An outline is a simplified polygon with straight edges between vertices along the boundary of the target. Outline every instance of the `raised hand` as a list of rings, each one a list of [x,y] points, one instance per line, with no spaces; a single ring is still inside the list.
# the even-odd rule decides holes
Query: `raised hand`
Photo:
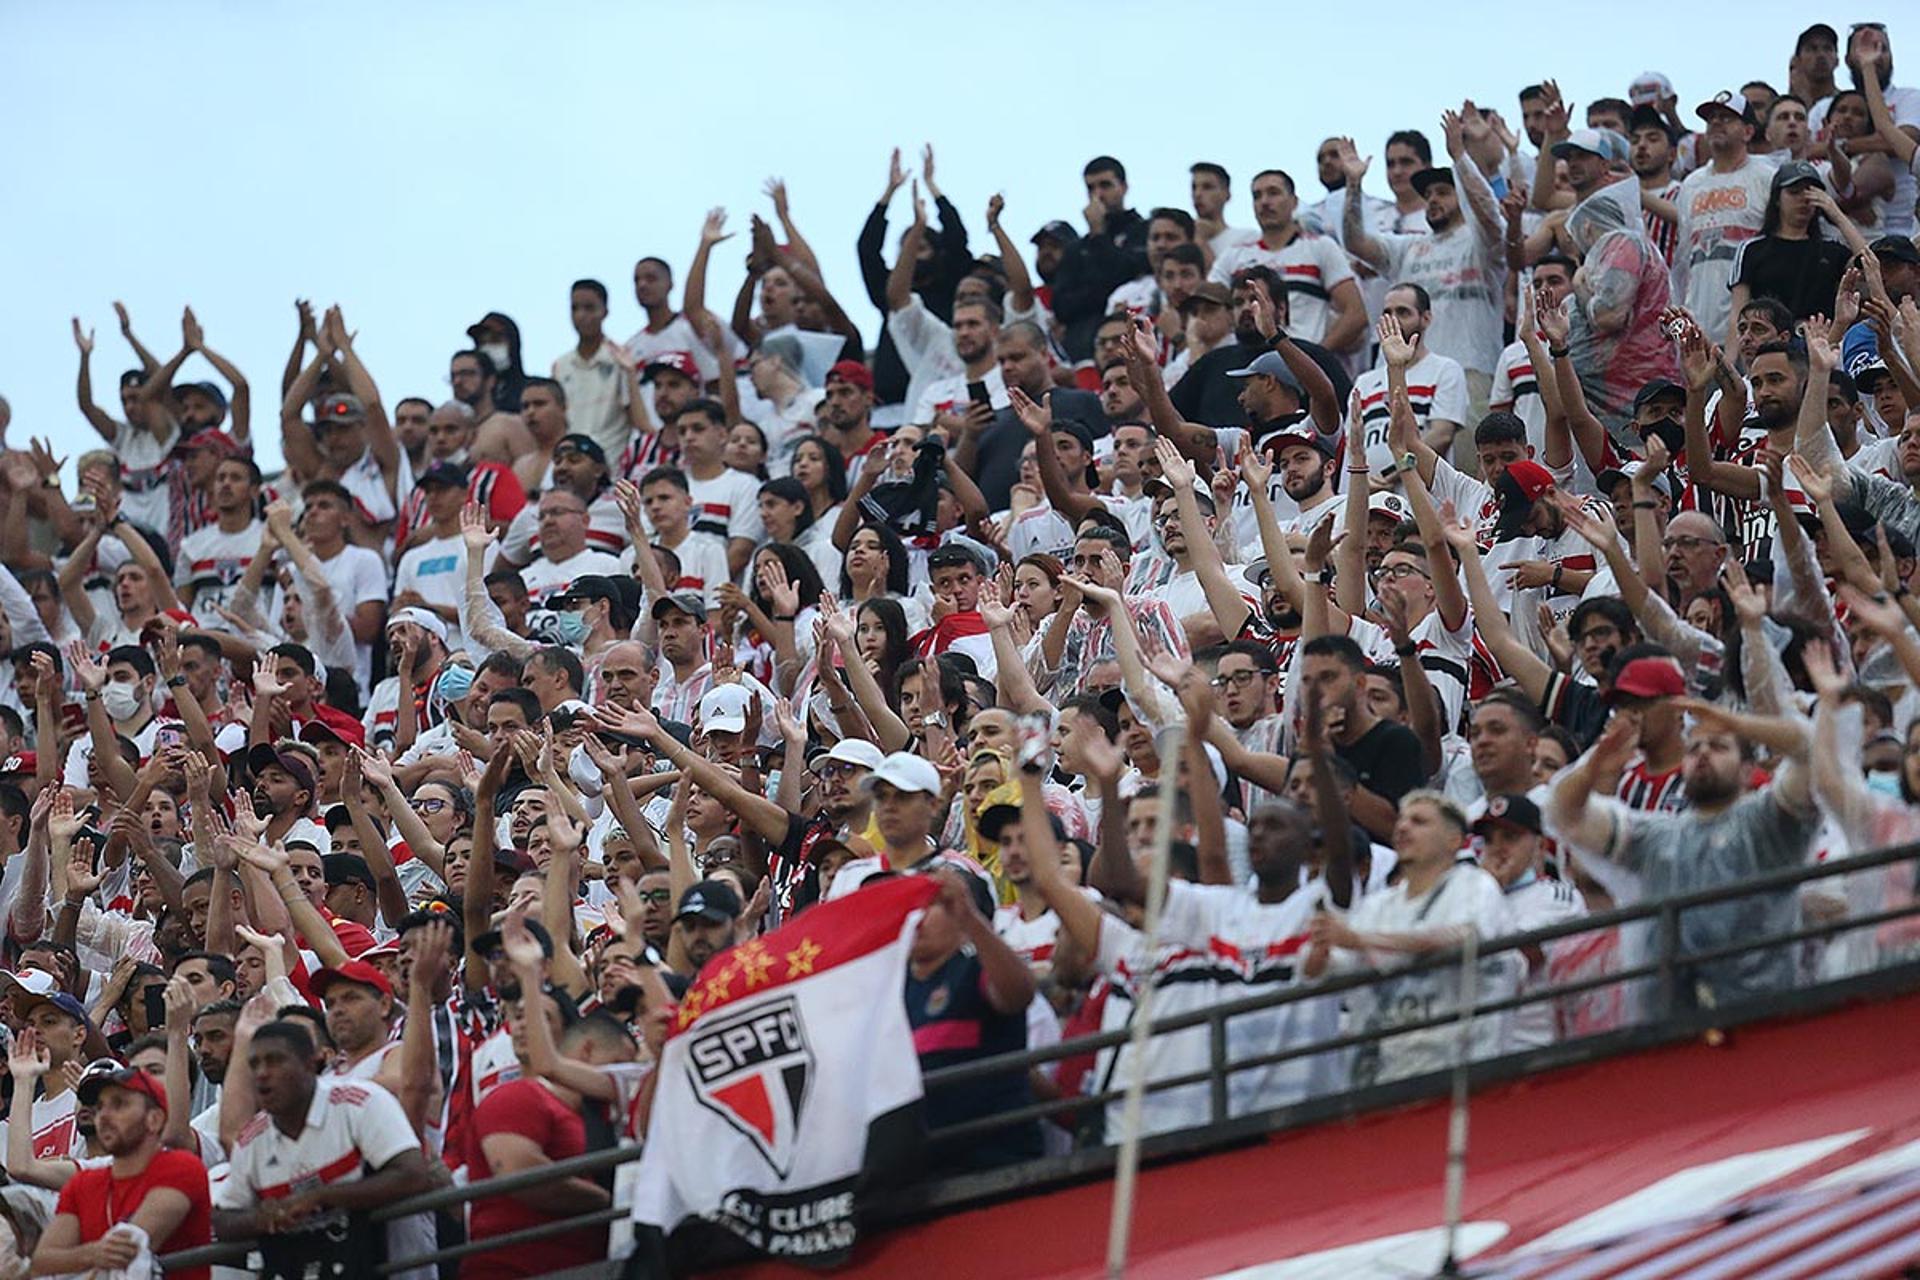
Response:
[[[69,643],[67,651],[67,661],[84,691],[96,693],[104,687],[107,679],[106,665],[102,656],[89,650],[81,641],[76,640]]]
[[[916,229],[923,230],[928,226],[927,210],[925,201],[920,192],[919,180],[912,180],[910,191],[914,214],[912,226]]]
[[[769,177],[763,187],[763,193],[768,196],[772,203],[777,216],[784,221],[788,217],[789,211],[787,190],[783,179],[776,177]]]
[[[51,1067],[50,1050],[40,1039],[36,1029],[29,1025],[22,1028],[14,1038],[8,1052],[8,1069],[17,1086],[24,1085],[31,1088],[31,1082],[47,1074]]]
[[[1756,626],[1765,616],[1766,602],[1760,591],[1752,585],[1743,566],[1730,559],[1721,569],[1721,580],[1740,623],[1744,626]]]
[[[784,563],[776,557],[769,557],[762,565],[758,576],[761,589],[768,601],[775,619],[793,618],[799,611],[799,588],[791,579]]]
[[[116,300],[112,304],[121,333],[130,340],[132,336],[130,319],[127,309],[121,301]]]
[[[1004,194],[997,193],[989,198],[986,215],[987,225],[990,231],[999,229],[1000,218],[1005,206]]]
[[[251,843],[257,843],[265,833],[268,824],[267,819],[257,814],[250,792],[243,789],[233,792],[233,826],[235,833]],[[284,861],[286,856],[283,849],[279,857]]]
[[[1010,385],[1007,389],[1010,402],[1023,426],[1036,439],[1049,433],[1052,427],[1051,392],[1044,393],[1040,402],[1036,403],[1019,387]]]
[[[889,174],[883,203],[891,199],[898,189],[907,182],[908,176],[901,162],[901,150],[896,146],[891,153]]]
[[[1633,478],[1633,486],[1637,489],[1652,490],[1654,480],[1671,466],[1671,454],[1663,438],[1656,434],[1649,434],[1646,439],[1644,464]]]
[[[52,788],[46,816],[49,832],[57,841],[70,842],[85,824],[83,818],[77,815],[74,807],[72,793],[65,787]]]
[[[257,696],[264,698],[272,698],[284,695],[289,691],[290,686],[279,679],[276,673],[276,662],[271,654],[264,654],[256,659],[253,676],[253,687]]]
[[[295,304],[298,321],[298,336],[303,343],[310,342],[318,346],[318,333],[311,302],[303,298],[297,298]]]
[[[476,503],[468,502],[461,510],[460,525],[463,541],[470,557],[484,554],[486,548],[494,542],[497,536],[489,525],[484,512]]]
[[[700,243],[703,248],[709,248],[734,237],[734,233],[726,231],[727,212],[724,207],[716,206],[708,211],[704,219],[700,234]],[[776,201],[776,209],[784,204],[784,186],[780,199]],[[769,186],[774,182],[770,179]]]
[[[82,356],[90,356],[94,349],[95,343],[93,330],[89,329],[83,332],[80,319],[76,316],[72,318],[72,330],[74,341]]]
[[[1348,536],[1349,531],[1344,529],[1337,534],[1333,533],[1334,516],[1330,514],[1316,525],[1309,535],[1306,550],[1306,566],[1309,573],[1316,574],[1327,565],[1334,547]]]
[[[201,327],[190,306],[183,309],[182,323],[183,346],[190,351],[199,351],[204,346],[204,335]]]
[[[1831,473],[1816,466],[1810,459],[1796,453],[1787,457],[1786,464],[1800,481],[1803,491],[1817,504],[1824,505],[1832,502],[1835,494],[1835,484]]]
[[[1390,367],[1404,369],[1412,365],[1418,357],[1420,338],[1418,334],[1411,339],[1404,337],[1397,319],[1392,314],[1383,314],[1375,327],[1382,356]]]
[[[1355,187],[1361,184],[1371,164],[1371,157],[1361,158],[1351,137],[1343,137],[1338,140],[1340,164],[1348,186]]]
[[[1850,681],[1837,669],[1830,645],[1822,639],[1814,638],[1802,647],[1802,663],[1814,693],[1824,701],[1834,702],[1845,695],[1851,686]]]
[[[1192,486],[1196,478],[1196,470],[1192,463],[1182,455],[1170,439],[1163,435],[1155,438],[1155,455],[1160,465],[1162,478],[1177,490]]]
[[[642,500],[638,487],[625,478],[615,481],[613,492],[616,504],[621,512],[627,528],[636,543],[642,542],[644,529]],[[465,516],[463,511],[463,536],[465,533]]]
[[[1618,529],[1610,510],[1603,508],[1589,508],[1578,496],[1556,491],[1548,496],[1562,514],[1568,527],[1598,550],[1616,545],[1618,537]]]
[[[1241,454],[1239,465],[1240,478],[1246,484],[1250,493],[1267,491],[1274,470],[1272,459],[1253,449],[1244,449]]]
[[[1000,586],[995,580],[989,580],[980,587],[977,607],[983,621],[989,630],[1012,625],[1014,618],[1014,609],[1009,605],[1004,603]]]

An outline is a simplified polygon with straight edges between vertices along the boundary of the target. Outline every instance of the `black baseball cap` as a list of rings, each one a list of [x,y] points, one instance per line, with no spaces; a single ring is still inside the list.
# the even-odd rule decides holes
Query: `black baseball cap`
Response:
[[[422,473],[416,482],[420,488],[436,484],[455,488],[464,489],[468,486],[469,478],[468,468],[461,464],[443,460],[432,464]]]
[[[360,883],[371,893],[378,891],[375,879],[366,860],[360,855],[349,853],[329,853],[322,857],[325,882],[329,887],[350,883]]]
[[[1444,184],[1457,187],[1455,173],[1451,167],[1433,167],[1415,173],[1410,180],[1411,185],[1418,194],[1424,197],[1429,187],[1439,184]]]
[[[502,946],[502,930],[495,928],[475,937],[472,948],[475,953],[484,958]],[[540,945],[545,956],[550,959],[555,952],[551,935],[539,921],[529,918],[524,922],[529,933]]]
[[[737,919],[743,909],[739,897],[732,886],[723,881],[710,879],[701,881],[690,888],[682,897],[674,917],[675,922],[690,917],[697,917],[711,923],[723,923]]]
[[[1063,245],[1071,245],[1080,238],[1078,231],[1070,224],[1063,220],[1053,220],[1043,225],[1030,239],[1030,243],[1038,243],[1044,239],[1055,239]]]
[[[1538,805],[1524,794],[1504,794],[1490,797],[1485,814],[1472,824],[1472,832],[1483,835],[1493,826],[1502,823],[1520,828],[1537,835],[1542,834],[1543,826]]]
[[[1653,399],[1663,395],[1678,395],[1684,400],[1687,394],[1686,388],[1677,382],[1663,377],[1656,377],[1643,384],[1636,394],[1633,401],[1633,411],[1637,412]]]
[[[1675,141],[1675,133],[1673,127],[1663,114],[1655,107],[1650,105],[1641,105],[1633,109],[1628,118],[1628,134],[1644,128],[1657,128],[1666,134],[1670,144]]]
[[[581,433],[569,433],[556,442],[553,452],[556,456],[561,452],[570,450],[581,453],[604,467],[608,464],[604,449],[589,436]]]
[[[1915,264],[1920,264],[1920,251],[1910,239],[1896,235],[1887,235],[1874,240],[1869,247],[1877,258]]]

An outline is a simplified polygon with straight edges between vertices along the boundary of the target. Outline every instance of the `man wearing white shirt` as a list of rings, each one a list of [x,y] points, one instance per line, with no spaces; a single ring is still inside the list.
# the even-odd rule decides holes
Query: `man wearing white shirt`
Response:
[[[1231,198],[1231,180],[1228,170],[1216,163],[1202,161],[1190,166],[1190,195],[1194,210],[1195,239],[1205,238],[1215,256],[1234,246],[1256,240],[1259,234],[1253,230],[1230,228],[1224,223],[1224,208]]]
[[[1432,320],[1432,305],[1424,288],[1413,284],[1399,284],[1389,291],[1382,314],[1393,316],[1403,339],[1412,346],[1417,357],[1407,371],[1408,394],[1420,438],[1430,444],[1436,453],[1444,454],[1470,411],[1466,376],[1457,361],[1434,352],[1422,338]],[[1384,362],[1361,376],[1354,383],[1349,412],[1363,421],[1368,464],[1383,472],[1396,462],[1388,440],[1390,421],[1387,369]]]
[[[570,316],[579,342],[553,361],[550,374],[563,390],[569,431],[592,438],[608,458],[618,458],[645,417],[637,380],[639,364],[604,336],[603,327],[609,309],[606,286],[594,279],[575,280],[570,289]]]
[[[1236,272],[1249,265],[1263,264],[1278,272],[1288,288],[1290,334],[1345,354],[1359,344],[1366,327],[1366,314],[1354,276],[1338,240],[1312,234],[1294,218],[1299,204],[1294,181],[1286,172],[1274,168],[1257,174],[1253,181],[1254,211],[1261,233],[1255,241],[1228,249],[1217,256],[1210,279],[1230,287]]]
[[[1775,165],[1748,152],[1756,121],[1752,107],[1739,92],[1723,91],[1697,108],[1697,114],[1706,122],[1705,139],[1711,162],[1687,175],[1676,198],[1679,219],[1673,267],[1674,291],[1706,334],[1730,348],[1735,346],[1730,290],[1735,258],[1741,245],[1759,237]]]
[[[1846,61],[1855,85],[1867,98],[1877,122],[1882,112],[1872,104],[1877,97],[1896,132],[1920,143],[1920,88],[1892,85],[1893,60],[1884,27],[1874,23],[1859,24],[1849,37]],[[1888,144],[1884,132],[1876,137],[1849,140],[1845,149],[1849,156],[1882,149],[1889,150],[1895,182],[1893,194],[1888,198],[1881,232],[1910,238],[1915,232],[1916,174],[1920,172],[1920,151]],[[1830,95],[1814,105],[1809,114],[1809,131],[1818,138],[1823,129],[1834,97]]]
[[[640,484],[641,499],[648,523],[653,527],[655,543],[673,553],[680,566],[680,577],[669,585],[669,590],[698,592],[711,605],[717,605],[717,590],[729,580],[726,542],[715,535],[693,531],[690,527],[691,498],[686,475],[675,469],[662,467],[647,474]],[[644,550],[651,554],[650,549],[635,546],[622,559],[627,561]]]
[[[346,542],[346,532],[353,508],[350,492],[338,482],[323,480],[309,483],[302,492],[301,536],[321,564],[322,573],[353,636],[358,680],[362,689],[370,688],[372,640],[379,635],[388,606],[387,569],[378,552]]]
[[[644,368],[656,354],[671,352],[690,352],[698,369],[702,383],[711,383],[721,376],[723,361],[730,375],[735,356],[745,351],[713,353],[701,340],[684,313],[674,311],[668,302],[673,282],[672,267],[662,258],[649,256],[638,260],[634,270],[634,290],[636,300],[647,315],[647,323],[627,340],[626,348],[640,368]]]
[[[1004,379],[997,363],[995,341],[1000,319],[999,309],[989,301],[955,303],[950,344],[962,371],[928,382],[910,407],[907,422],[920,425],[934,424],[944,416],[959,419],[985,412],[971,408],[980,398],[974,387],[985,387],[985,405],[992,411],[1009,406]],[[958,429],[954,424],[948,424],[950,432]]]
[[[758,508],[759,478],[725,466],[724,451],[728,431],[725,408],[715,400],[699,399],[686,406],[675,420],[680,439],[681,459],[693,504],[692,521],[694,532],[709,533],[726,540],[730,578],[739,575],[755,546],[765,535]]]
[[[617,575],[623,572],[618,558],[587,546],[589,522],[587,504],[572,490],[555,488],[543,495],[538,503],[541,556],[521,570],[531,604],[538,608],[551,596],[563,593],[575,578],[585,574]]]
[[[1359,203],[1351,197],[1344,213],[1346,246],[1399,284],[1418,284],[1426,290],[1433,319],[1426,341],[1434,352],[1457,361],[1466,374],[1470,413],[1477,418],[1485,409],[1502,338],[1505,262],[1501,248],[1504,223],[1487,181],[1465,149],[1460,119],[1450,111],[1445,118],[1448,150],[1455,167],[1424,170],[1411,178],[1415,190],[1425,198],[1429,236],[1373,235],[1362,226]],[[1357,196],[1369,163],[1356,158],[1346,161],[1350,197]]]
[[[459,611],[466,575],[467,548],[460,527],[460,514],[468,500],[468,468],[452,462],[438,462],[429,467],[416,484],[425,500],[429,526],[401,558],[396,571],[392,606],[396,610],[415,605],[434,614],[449,629],[449,647],[460,648],[464,641],[459,632]]]

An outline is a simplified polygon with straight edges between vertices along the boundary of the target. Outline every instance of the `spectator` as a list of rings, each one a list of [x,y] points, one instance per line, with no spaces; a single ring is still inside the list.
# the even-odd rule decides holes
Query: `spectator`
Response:
[[[211,1238],[211,1210],[206,1169],[194,1154],[161,1149],[168,1107],[164,1087],[152,1076],[135,1067],[118,1066],[89,1072],[80,1085],[80,1101],[93,1109],[95,1130],[110,1165],[83,1170],[62,1188],[54,1217],[33,1254],[34,1268],[49,1274],[151,1267],[157,1256],[207,1244]],[[179,1272],[195,1280],[206,1280],[207,1267]]]
[[[1724,335],[1725,344],[1733,345],[1731,318],[1735,313],[1728,301],[1735,256],[1740,246],[1760,233],[1774,170],[1768,164],[1748,155],[1756,120],[1752,106],[1739,94],[1723,91],[1696,109],[1706,126],[1705,139],[1712,162],[1688,174],[1678,196],[1679,217],[1674,272],[1674,290],[1708,335]]]
[[[1147,271],[1146,254],[1147,222],[1138,212],[1126,206],[1128,187],[1124,164],[1110,156],[1099,156],[1088,162],[1083,171],[1088,201],[1083,213],[1088,232],[1066,245],[1052,284],[1051,309],[1063,327],[1065,351],[1070,359],[1083,360],[1091,354],[1093,330],[1105,313],[1105,302],[1114,289]]]

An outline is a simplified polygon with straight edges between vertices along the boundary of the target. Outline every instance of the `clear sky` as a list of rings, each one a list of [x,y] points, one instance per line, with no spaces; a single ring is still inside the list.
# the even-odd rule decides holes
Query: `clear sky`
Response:
[[[1262,166],[1286,167],[1314,199],[1313,147],[1327,134],[1350,133],[1373,155],[1393,127],[1421,127],[1438,143],[1438,113],[1467,95],[1518,122],[1518,87],[1554,75],[1577,112],[1651,68],[1671,76],[1684,108],[1756,76],[1782,87],[1796,32],[1821,16],[1843,31],[1850,17],[1765,1],[1732,9],[1627,0],[1606,5],[1193,3],[913,4],[802,0],[780,3],[365,2],[0,0],[0,157],[6,184],[0,235],[0,390],[14,406],[9,442],[49,435],[63,455],[97,443],[75,406],[71,315],[97,331],[96,397],[115,409],[117,373],[132,364],[109,305],[124,299],[140,336],[164,359],[178,348],[181,306],[192,304],[208,340],[252,379],[260,461],[278,462],[277,391],[295,330],[294,298],[340,304],[389,405],[405,394],[445,399],[447,358],[484,311],[501,309],[521,324],[529,371],[540,371],[571,342],[567,284],[588,275],[609,285],[615,337],[639,327],[630,274],[637,256],[662,255],[683,273],[707,208],[724,204],[742,235],[720,247],[708,302],[724,314],[742,275],[747,214],[771,215],[763,180],[785,176],[795,216],[843,303],[872,340],[879,323],[861,288],[852,246],[899,145],[917,171],[920,144],[936,143],[939,181],[985,252],[985,201],[1004,191],[1007,225],[1021,242],[1050,217],[1080,218],[1082,163],[1106,151],[1127,163],[1136,207],[1186,202],[1188,164],[1214,159],[1237,177],[1229,222],[1249,224],[1246,179]],[[897,196],[888,251],[912,210]],[[180,380],[212,376],[196,358]]]

